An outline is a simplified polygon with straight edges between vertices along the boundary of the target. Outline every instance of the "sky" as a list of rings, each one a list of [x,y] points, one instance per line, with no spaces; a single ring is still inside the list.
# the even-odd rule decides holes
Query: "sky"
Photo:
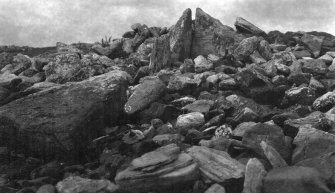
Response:
[[[220,0],[0,0],[0,45],[25,45],[37,47],[54,46],[58,41],[66,43],[74,43],[83,42],[92,43],[100,40],[106,35],[115,38],[121,37],[124,32],[130,30],[130,26],[134,23],[142,23],[148,26],[169,27],[175,23],[186,8],[191,8],[194,16],[195,9],[199,7],[212,16],[218,19],[225,25],[233,26],[236,17],[243,17],[260,28],[267,32],[274,30],[278,30],[283,32],[290,31],[323,31],[335,35],[335,0]]]

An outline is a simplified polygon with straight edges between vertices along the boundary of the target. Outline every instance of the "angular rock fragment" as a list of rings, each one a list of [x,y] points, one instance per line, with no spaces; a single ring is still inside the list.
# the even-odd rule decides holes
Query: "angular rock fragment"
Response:
[[[236,26],[237,31],[244,33],[252,34],[258,36],[266,36],[266,33],[253,24],[241,17],[237,17],[234,26],[235,24],[235,28]]]
[[[303,126],[299,128],[299,131],[294,139],[293,144],[297,147],[293,150],[292,159],[292,163],[297,163],[303,160],[305,160],[311,158],[319,157],[324,154],[333,152],[335,147],[335,135],[307,126]]]
[[[222,183],[227,182],[231,180],[236,180],[241,178],[244,176],[245,166],[236,160],[230,157],[230,155],[226,152],[213,149],[202,146],[193,146],[187,150],[188,154],[191,155],[194,160],[198,165],[202,176],[213,181],[218,183]]]
[[[164,35],[162,36],[157,38],[154,43],[153,49],[151,54],[150,61],[149,69],[153,72],[157,72],[164,68],[170,67],[171,60],[170,59],[171,55],[170,50],[170,42],[169,37],[168,35]]]
[[[94,180],[78,177],[80,176],[70,176],[62,181],[58,182],[56,186],[58,192],[61,193],[84,193],[82,192],[89,193],[98,193],[96,192],[112,193],[118,190],[117,186],[108,180]]]
[[[313,107],[315,110],[326,111],[333,107],[335,104],[335,93],[333,92],[327,92],[327,93],[323,95],[316,99],[313,103]]]
[[[208,71],[212,69],[213,67],[213,63],[209,61],[207,61],[207,59],[201,55],[199,56],[198,57],[194,59],[195,67],[195,71],[196,73],[200,73]]]
[[[314,192],[323,193],[331,193],[326,184],[326,179],[316,170],[312,168],[307,167],[295,166],[291,166],[287,167],[282,167],[273,169],[268,172],[264,180],[262,192],[267,193],[276,193],[280,192],[291,193],[316,193]]]
[[[170,31],[170,40],[171,60],[172,62],[177,61],[184,61],[184,59],[186,59],[190,57],[191,50],[192,36],[192,13],[191,9],[186,9],[180,18]]]
[[[314,57],[318,57],[320,54],[321,48],[323,41],[324,37],[315,36],[310,34],[305,33],[302,37],[301,40],[312,52],[314,56]]]
[[[181,134],[186,134],[189,129],[196,129],[201,127],[205,122],[204,116],[202,113],[198,112],[193,112],[188,114],[180,115],[177,119],[176,124],[176,128],[178,129]]]
[[[288,166],[286,162],[281,156],[272,146],[267,144],[266,142],[262,141],[260,144],[263,150],[264,154],[271,164],[273,168],[280,167]]]
[[[263,180],[266,174],[266,171],[262,163],[256,158],[252,158],[251,160],[250,158],[246,166],[245,172],[245,176],[243,188],[243,193],[261,193],[263,184]]]
[[[205,193],[226,193],[225,188],[218,184],[214,184],[208,188]]]
[[[236,49],[235,49],[233,54],[235,59],[240,61],[247,60],[250,55],[258,48],[260,40],[258,37],[254,36],[252,37],[243,39],[239,44]]]
[[[151,80],[146,80],[137,87],[136,88],[134,92],[129,98],[127,102],[124,107],[126,113],[128,114],[132,114],[138,111],[143,109],[159,98],[164,92],[166,88],[165,84],[160,79],[156,78],[155,78]]]
[[[128,168],[118,173],[115,179],[116,184],[120,186],[120,189],[132,192],[137,192],[158,191],[175,186],[182,185],[185,183],[195,181],[198,177],[198,172],[197,165],[193,162],[192,157],[185,153],[181,153],[180,148],[173,144],[169,144],[171,145],[164,146],[153,151],[145,154],[140,157],[133,160]]]

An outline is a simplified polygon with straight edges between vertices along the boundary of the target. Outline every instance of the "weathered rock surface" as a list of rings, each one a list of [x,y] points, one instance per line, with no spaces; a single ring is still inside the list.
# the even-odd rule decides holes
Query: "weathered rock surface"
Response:
[[[170,188],[174,186],[181,185],[184,183],[196,180],[198,177],[198,172],[197,165],[193,162],[192,157],[187,154],[180,152],[180,148],[173,144],[171,144],[157,149],[155,151],[147,153],[138,158],[134,159],[126,170],[119,172],[115,178],[116,184],[120,186],[120,189],[127,190],[132,192],[136,192],[158,190],[164,190],[164,188]]]
[[[244,176],[245,166],[236,160],[231,158],[229,154],[223,151],[216,150],[202,146],[194,146],[187,150],[189,155],[191,155],[194,160],[198,165],[202,176],[218,183],[222,183],[226,182],[230,180],[239,179]]]
[[[312,168],[307,167],[295,166],[276,168],[268,172],[264,180],[262,192],[267,193],[275,193],[279,192],[294,193],[313,193],[317,192],[322,193],[328,193],[332,192],[327,187],[325,178],[316,170]]]
[[[38,156],[65,158],[67,159],[74,158],[82,154],[89,141],[101,135],[105,125],[112,125],[117,123],[126,99],[126,91],[129,74],[121,71],[112,71],[109,73],[95,77],[85,81],[76,83],[70,83],[48,89],[12,102],[4,106],[0,107],[0,120],[1,144],[14,148],[13,145],[19,151],[24,149],[25,153]],[[114,102],[119,100],[119,104]]]
[[[212,17],[199,8],[197,7],[195,17],[195,29],[193,38],[192,45],[191,57],[194,58],[200,55],[216,54],[217,55],[225,55],[225,49],[231,50],[234,45],[242,40],[243,36],[238,34],[230,27],[224,25],[218,20]]]
[[[173,27],[170,32],[170,43],[171,57],[171,61],[185,61],[183,60],[189,58],[191,53],[192,33],[192,13],[191,9],[186,9],[183,13],[181,17]]]
[[[243,188],[243,193],[261,193],[263,185],[263,180],[267,172],[266,171],[263,165],[258,159],[254,158],[251,159],[250,158],[246,166],[245,172],[245,176]]]
[[[205,122],[205,119],[203,114],[199,112],[194,112],[182,115],[181,115],[177,118],[176,125],[176,127],[180,133],[185,134],[186,134],[188,130],[193,128],[196,129],[200,128]]]
[[[258,36],[266,36],[266,34],[263,30],[259,29],[259,28],[248,21],[241,17],[237,17],[234,25],[239,32],[244,33],[252,34]]]
[[[115,192],[118,189],[117,186],[108,180],[94,180],[78,177],[80,176],[70,176],[62,181],[58,182],[56,186],[58,192],[61,193],[99,193],[97,192],[111,193]]]
[[[136,88],[134,92],[129,98],[127,102],[124,107],[126,113],[131,114],[143,109],[156,100],[163,94],[166,88],[165,84],[160,79],[157,78],[146,80],[138,86]]]
[[[304,127],[300,127],[297,135],[294,139],[293,144],[296,146],[293,152],[292,157],[292,163],[297,163],[297,162],[311,158],[320,157],[320,156],[325,154],[330,153],[334,150],[335,146],[335,135],[319,130],[316,129],[311,127],[306,126]]]
[[[170,60],[171,55],[170,50],[170,42],[169,35],[164,35],[162,36],[157,38],[154,43],[153,49],[151,54],[150,61],[149,69],[153,72],[157,72],[162,69],[168,67],[170,67],[171,59]]]

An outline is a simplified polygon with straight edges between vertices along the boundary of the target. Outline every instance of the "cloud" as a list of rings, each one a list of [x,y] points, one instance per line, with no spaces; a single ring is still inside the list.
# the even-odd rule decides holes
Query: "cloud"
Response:
[[[285,0],[270,1],[268,0],[225,0],[223,1],[211,0],[102,0],[5,0],[0,0],[0,44],[10,45],[8,44],[36,46],[53,46],[58,40],[66,43],[81,42],[93,42],[97,41],[106,35],[111,35],[115,38],[120,37],[125,31],[129,30],[132,23],[144,23],[150,26],[165,26],[169,27],[175,23],[186,8],[192,8],[201,7],[204,11],[217,18],[227,25],[233,26],[236,16],[241,16],[250,21],[265,31],[275,30],[286,31],[311,31],[313,30],[329,32],[335,34],[335,17],[332,16],[335,10],[335,0],[301,0],[297,1]]]

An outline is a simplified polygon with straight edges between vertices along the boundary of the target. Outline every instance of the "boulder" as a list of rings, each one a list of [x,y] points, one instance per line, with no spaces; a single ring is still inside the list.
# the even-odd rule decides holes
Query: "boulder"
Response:
[[[155,39],[154,45],[152,51],[150,58],[150,62],[149,69],[153,72],[157,72],[164,68],[170,67],[171,59],[170,60],[171,55],[170,50],[170,42],[169,35],[166,34]]]
[[[320,174],[327,179],[328,182],[333,185],[335,184],[335,152],[330,152],[332,153],[327,153],[319,156],[303,160],[295,164],[296,166],[300,166],[309,167],[313,168],[320,172]]]
[[[301,40],[312,52],[314,57],[318,57],[320,54],[323,41],[324,37],[317,36],[305,33],[301,38]]]
[[[291,88],[290,89],[285,91],[285,97],[291,105],[292,104],[296,104],[309,105],[313,104],[314,100],[315,100],[316,96],[315,90],[309,87],[303,86],[299,87],[295,87]]]
[[[243,39],[238,45],[236,49],[234,50],[233,54],[235,59],[241,61],[248,60],[249,56],[258,48],[260,40],[258,37],[254,36],[252,37]]]
[[[185,153],[181,153],[180,148],[174,144],[170,144],[159,148],[154,151],[144,154],[140,157],[135,159],[131,162],[129,167],[122,171],[118,173],[115,179],[116,184],[120,186],[120,189],[132,192],[137,192],[160,191],[166,190],[166,188],[171,188],[180,186],[186,183],[195,181],[198,177],[198,172],[197,165],[193,162],[192,157]]]
[[[311,158],[319,157],[325,154],[333,152],[335,147],[335,135],[319,130],[316,129],[309,126],[301,126],[297,135],[294,139],[293,144],[297,147],[293,150],[292,159],[292,163],[297,163],[303,160],[305,160]]]
[[[326,111],[330,110],[335,104],[335,92],[327,92],[327,93],[323,95],[316,99],[313,103],[313,107],[315,110]]]
[[[249,129],[245,131],[242,139],[242,143],[259,155],[265,157],[263,149],[261,145],[262,140],[263,141],[270,145],[286,160],[290,157],[291,153],[290,147],[286,144],[285,137],[285,136],[282,130],[279,126],[274,125],[270,125],[263,123],[259,123],[254,125]]]
[[[246,166],[245,172],[245,176],[243,188],[243,193],[261,193],[262,188],[263,184],[263,180],[266,174],[266,171],[262,163],[256,158],[252,158],[251,160],[250,158]]]
[[[220,21],[212,17],[199,8],[197,8],[195,16],[194,33],[192,42],[192,46],[191,57],[194,58],[200,55],[206,56],[209,54],[214,54],[220,56],[224,56],[227,49],[233,51],[233,46],[240,42],[244,38],[243,35],[237,34],[231,27],[223,25]]]
[[[127,102],[124,107],[126,113],[128,114],[132,114],[138,111],[142,110],[153,102],[157,100],[164,92],[166,88],[164,82],[157,78],[153,78],[155,79],[150,79],[146,80],[138,86],[137,86],[135,90],[129,98]]]
[[[314,75],[314,76],[319,75],[325,75],[328,71],[328,67],[323,60],[317,59],[302,59],[299,61],[301,61],[303,65],[302,67],[302,71],[305,73],[310,73]]]
[[[214,184],[208,188],[205,193],[226,193],[226,192],[225,188],[218,184]]]
[[[167,88],[170,92],[178,92],[184,94],[190,94],[197,88],[197,84],[196,80],[189,78],[191,77],[176,74],[170,78]]]
[[[210,100],[198,100],[196,101],[191,104],[189,104],[183,107],[182,109],[187,111],[190,112],[199,112],[204,114],[208,113],[213,106],[214,105],[214,101]]]
[[[292,136],[290,137],[295,137],[300,127],[306,126],[310,126],[316,128],[316,129],[325,130],[327,131],[333,128],[334,124],[334,120],[333,116],[328,114],[319,112],[320,111],[315,111],[304,117],[295,119],[289,119],[284,122],[284,129],[285,135]]]
[[[198,165],[202,176],[206,179],[208,179],[217,183],[224,183],[230,181],[237,180],[244,177],[245,166],[236,160],[230,157],[230,155],[226,152],[213,149],[202,146],[193,146],[187,150],[188,153],[194,160]]]
[[[316,170],[312,168],[307,167],[295,166],[276,168],[268,172],[263,182],[263,186],[262,193],[276,193],[280,192],[291,193],[331,193],[326,184],[325,178]]]
[[[195,67],[195,71],[196,73],[200,73],[204,72],[209,71],[213,68],[213,63],[209,61],[207,61],[207,59],[201,55],[199,56],[198,57],[194,59],[195,66],[193,67]]]
[[[265,102],[273,99],[271,97],[273,89],[273,86],[269,78],[264,75],[257,70],[253,68],[245,68],[236,74],[235,77],[236,82],[238,82],[240,87],[242,91],[250,97],[256,100],[260,99],[261,97],[262,102]]]
[[[260,144],[263,150],[263,152],[266,157],[271,164],[273,168],[280,167],[288,166],[286,162],[281,156],[272,146],[267,144],[266,142],[262,141]]]
[[[203,114],[199,112],[193,112],[187,114],[181,115],[177,118],[176,125],[176,127],[180,133],[184,135],[186,134],[188,130],[193,129],[193,128],[196,129],[200,128],[205,123],[205,119]]]
[[[189,8],[184,11],[182,15],[177,22],[169,32],[170,36],[170,40],[171,60],[172,62],[177,61],[184,61],[184,59],[186,59],[190,57],[191,50],[192,36],[192,12]]]
[[[0,143],[11,148],[16,149],[19,153],[22,149],[27,155],[33,155],[47,159],[55,157],[59,158],[74,159],[80,159],[80,155],[85,155],[84,152],[89,142],[102,134],[105,126],[117,124],[123,108],[123,105],[126,101],[126,92],[129,76],[128,74],[122,71],[111,71],[109,73],[76,83],[68,83],[63,85],[52,87],[43,91],[25,97],[0,107],[0,131],[2,138]]]
[[[100,192],[109,193],[113,193],[118,190],[117,186],[110,181],[105,179],[97,180],[95,180],[84,178],[77,176],[71,176],[57,183],[56,187],[58,192],[61,193],[96,193]]]
[[[259,44],[258,50],[260,54],[264,59],[268,61],[269,60],[272,58],[272,53],[271,48],[269,44],[266,40],[261,40]]]
[[[234,24],[238,32],[242,33],[246,33],[251,34],[258,36],[266,36],[266,34],[263,30],[259,29],[259,28],[248,21],[241,17],[237,17],[235,22]]]

